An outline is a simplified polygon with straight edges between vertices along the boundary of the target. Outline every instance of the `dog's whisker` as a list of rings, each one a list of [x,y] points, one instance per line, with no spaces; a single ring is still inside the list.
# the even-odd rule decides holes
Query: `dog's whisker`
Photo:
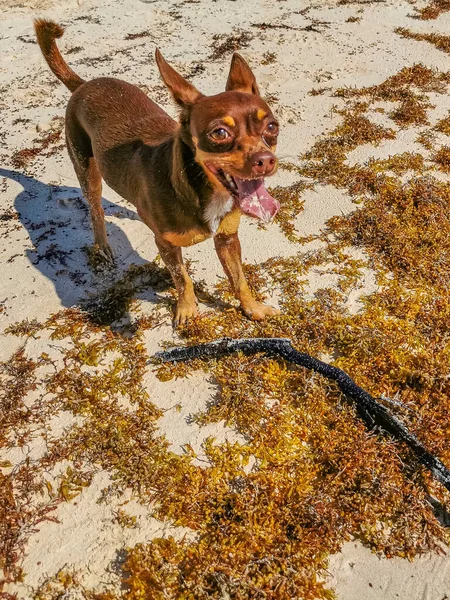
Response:
[[[298,160],[298,156],[295,156],[287,154],[285,155],[278,155],[279,162],[284,160],[289,159],[293,161],[297,161]]]

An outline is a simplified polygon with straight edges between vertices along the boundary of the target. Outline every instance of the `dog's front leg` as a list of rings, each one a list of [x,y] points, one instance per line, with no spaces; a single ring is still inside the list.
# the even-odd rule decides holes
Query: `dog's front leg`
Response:
[[[155,240],[159,250],[162,259],[170,272],[178,293],[178,299],[175,312],[174,323],[175,327],[198,315],[197,300],[195,295],[192,281],[183,263],[182,252],[181,247],[174,245],[160,237],[156,236]]]
[[[231,234],[217,234],[214,238],[216,251],[226,274],[229,279],[236,297],[238,298],[245,314],[250,318],[254,320],[262,320],[268,316],[278,314],[279,311],[270,306],[261,303],[254,299],[249,288],[243,271],[241,255],[241,245],[237,233]]]

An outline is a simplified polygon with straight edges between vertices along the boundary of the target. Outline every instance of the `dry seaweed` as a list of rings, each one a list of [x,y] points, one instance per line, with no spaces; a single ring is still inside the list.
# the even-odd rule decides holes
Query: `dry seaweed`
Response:
[[[415,9],[415,13],[414,18],[425,20],[430,20],[438,18],[442,13],[450,11],[450,0],[431,0],[430,4],[425,7],[421,9]]]
[[[416,153],[404,152],[404,153],[395,155],[385,159],[381,159],[375,160],[371,158],[368,162],[368,167],[373,172],[379,173],[388,171],[392,171],[396,175],[400,177],[404,175],[409,171],[413,171],[419,173],[423,172],[425,170],[424,159],[422,155]]]
[[[33,160],[40,155],[50,156],[62,148],[63,144],[56,145],[61,140],[62,132],[62,123],[57,123],[57,128],[46,135],[42,138],[38,138],[33,141],[37,144],[32,148],[26,148],[15,152],[11,158],[11,162],[14,167],[19,169],[23,169]],[[47,153],[43,151],[48,150]]]
[[[450,53],[450,36],[439,34],[433,33],[429,34],[412,32],[412,31],[406,28],[398,28],[394,31],[403,38],[412,39],[418,41],[426,41],[434,45],[438,49],[446,53]]]
[[[150,31],[146,30],[143,31],[135,33],[130,33],[126,35],[124,39],[127,40],[131,40],[140,39],[146,37],[151,37],[152,35]]]
[[[450,115],[442,119],[437,122],[434,128],[434,130],[445,134],[450,136]]]
[[[267,52],[263,55],[263,59],[261,60],[261,64],[263,65],[267,65],[272,64],[276,62],[277,58],[276,54],[273,52]]]
[[[81,302],[81,306],[90,316],[93,322],[99,325],[110,324],[125,316],[129,309],[136,294],[141,291],[149,287],[155,290],[161,291],[168,289],[173,286],[170,274],[167,269],[158,265],[156,261],[139,266],[132,265],[123,276],[123,277],[99,294]]]
[[[213,60],[216,60],[226,55],[246,47],[249,45],[254,36],[249,31],[237,31],[234,35],[220,34],[214,34],[213,37],[212,52],[209,58]]]
[[[321,88],[315,88],[311,89],[308,93],[309,95],[314,96],[322,95],[327,91],[329,91],[333,88],[327,87],[323,87]]]
[[[450,148],[446,146],[442,146],[431,159],[438,165],[440,170],[449,173],[450,171]]]
[[[276,221],[286,236],[291,241],[301,241],[295,231],[295,221],[298,216],[304,209],[304,201],[300,195],[312,185],[305,181],[299,181],[287,187],[278,186],[274,188],[270,189],[271,194],[280,202],[280,210],[276,217]]]
[[[400,103],[390,114],[391,118],[401,127],[407,127],[413,125],[428,125],[428,120],[426,114],[427,110],[433,107],[425,93],[430,92],[443,93],[450,78],[449,73],[440,73],[421,64],[417,64],[411,67],[406,67],[379,85],[359,89],[345,88],[338,89],[334,96],[347,99],[365,97],[370,98],[372,102],[377,100]]]

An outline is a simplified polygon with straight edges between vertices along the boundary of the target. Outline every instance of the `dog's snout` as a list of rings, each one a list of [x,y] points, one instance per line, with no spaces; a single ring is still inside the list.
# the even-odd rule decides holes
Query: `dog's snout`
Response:
[[[252,169],[254,173],[262,176],[270,174],[274,170],[276,163],[276,158],[272,152],[266,151],[261,152],[257,152],[251,156]]]

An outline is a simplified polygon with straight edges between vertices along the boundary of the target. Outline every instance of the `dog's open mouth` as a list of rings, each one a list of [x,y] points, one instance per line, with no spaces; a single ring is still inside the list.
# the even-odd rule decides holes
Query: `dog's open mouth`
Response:
[[[280,208],[280,203],[274,198],[269,193],[265,187],[263,178],[247,179],[242,179],[229,175],[220,169],[210,166],[208,167],[214,174],[220,182],[230,193],[239,206],[242,211],[246,214],[260,219],[267,223],[274,217]]]

